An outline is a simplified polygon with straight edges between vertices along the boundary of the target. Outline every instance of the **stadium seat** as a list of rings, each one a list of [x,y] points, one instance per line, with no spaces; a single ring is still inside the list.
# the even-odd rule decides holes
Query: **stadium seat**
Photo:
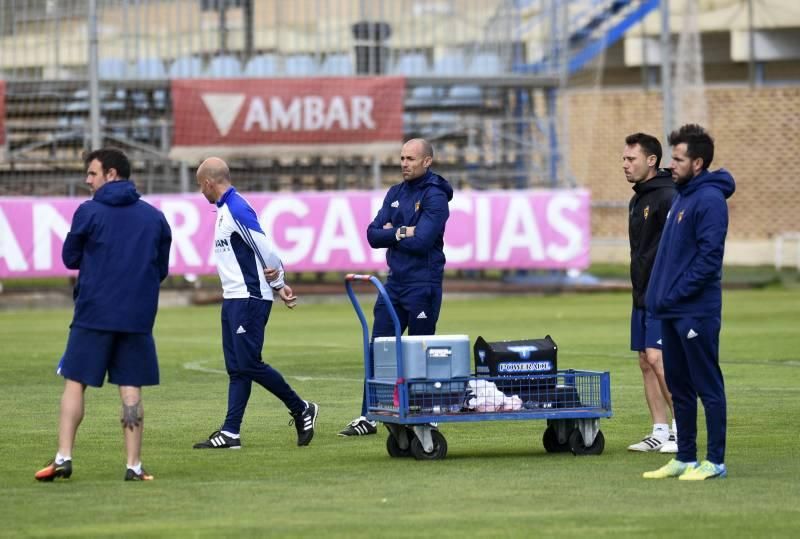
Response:
[[[135,71],[135,77],[141,79],[167,79],[167,73],[161,58],[149,57],[151,58],[141,58],[136,62]]]
[[[243,71],[243,75],[250,78],[271,77],[278,75],[278,64],[277,59],[274,54],[261,54],[252,57],[248,60]]]
[[[483,105],[482,91],[479,86],[469,85],[456,85],[451,88],[448,93],[447,98],[443,100],[443,104],[448,106],[463,107],[471,107]],[[503,71],[502,64],[498,55],[493,53],[479,53],[472,58],[466,70],[466,74],[477,77],[485,77],[499,74]]]
[[[199,58],[192,56],[184,56],[182,57],[178,57],[168,69],[168,74],[169,78],[194,78],[202,76],[202,62]]]
[[[409,76],[418,75],[429,75],[429,68],[427,59],[423,53],[410,53],[399,57],[393,67],[392,74],[397,75],[405,75]],[[406,100],[406,105],[412,107],[418,107],[433,106],[438,100],[437,92],[436,88],[428,86],[420,86],[412,89],[409,96]]]
[[[502,63],[498,55],[494,53],[482,53],[475,55],[469,65],[468,74],[479,76],[482,75],[495,75],[503,72],[503,68]]]
[[[314,59],[311,55],[303,54],[286,57],[284,63],[284,74],[291,76],[311,76],[316,75],[319,69]]]
[[[482,92],[480,86],[468,85],[457,85],[450,88],[450,89],[446,98],[444,99],[443,104],[449,106],[461,106],[465,107],[474,106],[478,106],[483,103],[482,96]]]
[[[99,60],[98,67],[98,78],[107,80],[112,79],[124,79],[128,77],[127,63],[124,59],[116,58],[104,58]]]
[[[212,58],[205,73],[209,78],[234,78],[242,76],[241,64],[238,58],[232,55],[221,55],[216,57]]]
[[[324,60],[321,67],[321,74],[331,76],[348,76],[353,74],[353,64],[350,55],[345,53],[341,54],[329,54]]]
[[[427,59],[423,53],[411,53],[400,56],[393,67],[392,74],[401,75],[425,75],[429,74],[429,69]]]
[[[405,105],[408,107],[433,107],[439,104],[441,97],[441,92],[440,88],[429,86],[418,86],[411,89],[410,94],[405,101]]]
[[[443,56],[436,60],[433,71],[435,75],[442,76],[463,76],[467,71],[467,67],[465,58],[463,54],[454,52]]]

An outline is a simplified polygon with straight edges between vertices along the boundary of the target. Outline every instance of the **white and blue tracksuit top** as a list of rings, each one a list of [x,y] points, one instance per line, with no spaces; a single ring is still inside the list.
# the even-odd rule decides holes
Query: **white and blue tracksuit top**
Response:
[[[273,297],[272,289],[281,289],[284,285],[284,274],[281,262],[271,242],[264,233],[254,210],[235,189],[231,186],[216,203],[217,209],[214,243],[215,259],[223,290],[223,299],[247,298],[252,297],[272,301]],[[266,281],[263,271],[265,267],[280,268],[279,279],[270,283]]]

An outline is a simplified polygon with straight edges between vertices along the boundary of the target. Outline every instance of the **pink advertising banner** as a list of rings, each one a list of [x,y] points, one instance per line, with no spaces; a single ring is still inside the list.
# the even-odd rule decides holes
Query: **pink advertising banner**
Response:
[[[589,264],[590,226],[590,197],[587,190],[475,191],[457,192],[450,204],[450,215],[445,234],[446,267],[452,269],[508,268],[531,269],[585,269]],[[357,271],[385,269],[385,251],[371,249],[366,239],[366,228],[380,208],[384,192],[343,191],[319,193],[244,194],[257,213],[265,232],[270,235],[288,271]],[[61,263],[61,248],[74,212],[83,198],[0,198],[0,278],[72,275]],[[209,204],[198,194],[147,196],[147,201],[163,211],[174,232],[169,271],[173,274],[215,274],[213,255],[213,228],[215,220],[215,206]]]
[[[0,161],[4,161],[5,147],[5,82],[2,80],[0,80]]]

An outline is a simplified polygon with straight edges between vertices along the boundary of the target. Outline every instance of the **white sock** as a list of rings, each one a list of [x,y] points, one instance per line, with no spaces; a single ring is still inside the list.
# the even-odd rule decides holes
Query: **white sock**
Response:
[[[133,466],[129,465],[126,467],[138,475],[142,473],[142,466],[141,462],[140,462]]]
[[[660,440],[667,440],[669,436],[669,428],[667,424],[654,424],[653,429],[652,436]]]
[[[230,438],[235,439],[240,439],[240,434],[236,434],[226,431],[221,431],[222,434]]]
[[[66,461],[70,461],[72,460],[70,455],[61,455],[63,454],[57,452],[54,462],[58,465],[62,464]]]
[[[674,432],[677,437],[677,427],[675,419],[673,419],[672,422],[672,428],[673,434]]]

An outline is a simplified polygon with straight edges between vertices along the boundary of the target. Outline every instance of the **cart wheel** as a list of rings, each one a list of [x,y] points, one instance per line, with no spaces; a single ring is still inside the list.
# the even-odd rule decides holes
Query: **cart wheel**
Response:
[[[579,429],[574,429],[570,435],[568,442],[571,451],[575,456],[590,455],[598,455],[602,453],[604,449],[604,436],[602,431],[598,431],[593,443],[590,447],[585,446],[583,438]]]
[[[415,459],[420,460],[439,460],[445,458],[447,451],[447,443],[445,437],[437,430],[433,429],[431,432],[433,443],[433,450],[429,453],[425,452],[419,439],[415,435],[413,438],[410,445],[411,452]]]
[[[407,449],[401,449],[395,436],[390,432],[387,438],[386,446],[388,454],[393,458],[403,458],[412,456],[411,449],[411,443]],[[408,432],[409,440],[416,439],[412,431]]]
[[[569,439],[563,443],[559,443],[557,433],[554,427],[551,425],[546,428],[542,438],[543,446],[548,453],[557,453],[570,451],[570,446]]]

